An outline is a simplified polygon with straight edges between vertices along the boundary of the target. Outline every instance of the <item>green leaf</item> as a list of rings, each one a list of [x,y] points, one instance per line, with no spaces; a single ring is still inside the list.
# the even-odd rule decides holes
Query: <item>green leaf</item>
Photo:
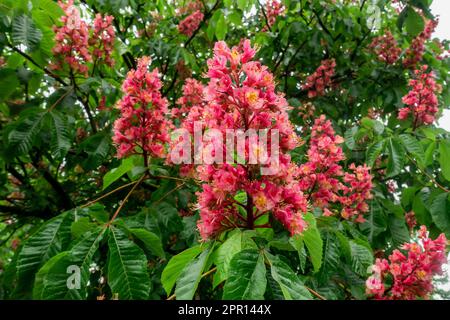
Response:
[[[356,135],[358,131],[358,127],[356,126],[353,127],[348,129],[344,134],[345,143],[350,150],[352,150],[356,148],[356,144],[355,135]]]
[[[279,258],[279,257],[268,254],[267,255],[270,264],[271,272],[273,278],[279,285],[285,299],[288,300],[312,300],[312,297],[310,293],[299,278],[288,265]]]
[[[450,236],[450,203],[448,199],[449,195],[448,193],[441,193],[434,199],[431,205],[430,211],[433,221],[439,229],[443,232],[448,236]]]
[[[119,300],[136,299],[147,299],[149,294],[150,286],[150,279],[147,270],[147,260],[145,254],[138,246],[128,239],[123,232],[115,228],[111,228],[108,243],[109,250],[108,259],[108,284],[111,289],[112,294],[118,294]]]
[[[47,112],[43,110],[37,108],[33,108],[25,111],[21,113],[17,126],[9,133],[8,138],[11,149],[15,151],[16,150],[21,154],[25,154],[31,149],[35,142],[36,138],[40,132],[44,122]]]
[[[134,229],[130,229],[130,230],[134,236],[135,236],[144,243],[145,247],[154,254],[159,257],[164,258],[165,257],[165,253],[162,246],[161,239],[154,233],[142,228],[138,228]]]
[[[263,255],[258,250],[252,249],[247,249],[235,254],[231,261],[229,271],[229,277],[224,286],[223,297],[224,300],[263,300],[267,282]]]
[[[369,147],[366,152],[366,163],[369,167],[373,167],[374,163],[381,153],[384,147],[384,144],[385,140],[381,140],[381,141],[376,142]]]
[[[59,300],[64,299],[73,299],[82,300],[86,299],[87,293],[86,289],[90,278],[90,273],[89,269],[93,258],[105,233],[106,228],[98,228],[88,233],[69,251],[66,251],[52,258],[41,268],[37,274],[33,292],[33,299]],[[79,270],[79,283],[70,281],[71,273],[74,277]]]
[[[16,70],[8,68],[0,68],[0,102],[6,101],[13,92],[18,88],[20,84],[19,80],[17,76]],[[9,59],[14,56],[10,56]]]
[[[305,244],[311,257],[311,261],[313,265],[315,272],[319,271],[322,263],[322,259],[323,243],[319,230],[317,229],[316,222],[314,217],[311,213],[307,213],[304,218],[308,225],[307,229],[300,235]]]
[[[76,220],[71,226],[71,231],[72,235],[76,238],[78,238],[88,231],[90,231],[96,227],[96,225],[90,221],[91,220],[87,217],[81,217]]]
[[[404,218],[401,219],[394,216],[390,216],[388,222],[389,220],[389,225],[388,225],[391,235],[393,242],[393,247],[397,247],[410,240],[410,237],[408,229],[405,222]]]
[[[116,181],[126,173],[130,171],[131,171],[134,166],[134,159],[133,157],[129,157],[125,159],[124,159],[119,167],[115,168],[114,167],[111,171],[107,172],[103,178],[103,186],[102,190],[104,190],[114,182]]]
[[[184,251],[172,257],[167,265],[164,269],[161,276],[161,282],[167,294],[170,295],[172,289],[175,284],[177,279],[185,267],[190,261],[196,257],[202,252],[202,248],[200,246],[196,246],[187,249]]]
[[[377,236],[381,233],[387,229],[386,217],[380,204],[376,201],[372,201],[369,206],[370,210],[366,217],[366,222],[361,224],[361,230],[366,231],[367,236],[369,241],[373,241],[373,238]]]
[[[244,249],[252,248],[256,248],[254,241],[250,238],[248,232],[241,232],[241,230],[237,229],[234,234],[230,237],[217,249],[215,257],[215,263],[217,267],[217,271],[215,275],[215,286],[228,278],[228,272],[230,263],[235,254],[239,252]]]
[[[182,271],[176,282],[176,287],[175,292],[177,300],[191,300],[193,297],[200,281],[207,261],[210,253],[209,249],[204,251],[196,258],[187,265],[185,267]]]
[[[423,31],[424,27],[424,21],[422,17],[412,8],[408,6],[407,14],[406,12],[405,26],[408,33],[409,34],[414,37],[416,36]]]
[[[395,139],[391,138],[387,140],[387,149],[389,158],[388,161],[386,173],[386,177],[391,177],[396,175],[400,173],[404,166],[404,162],[405,154],[403,148]]]
[[[42,38],[42,33],[40,29],[38,29],[32,19],[24,14],[18,16],[13,20],[12,27],[12,38],[15,44],[22,44],[26,46],[31,52],[38,47]]]
[[[67,118],[63,114],[56,110],[52,110],[47,113],[47,118],[49,119],[51,136],[50,150],[51,150],[53,156],[58,159],[62,159],[66,155],[69,150],[71,146],[72,136],[71,134],[72,128],[70,128]]]
[[[350,240],[351,260],[352,270],[358,274],[364,277],[367,273],[369,265],[370,267],[373,263],[373,255],[371,251],[365,246],[359,244],[352,240]]]
[[[407,134],[401,134],[399,137],[401,142],[408,152],[417,160],[419,164],[423,165],[423,164],[425,160],[425,154],[422,146],[421,145],[414,136]]]
[[[439,161],[444,178],[448,181],[450,181],[450,140],[444,140],[439,143],[439,151],[440,155],[439,157]]]
[[[217,21],[215,32],[215,33],[217,40],[224,40],[226,35],[228,31],[228,26],[224,16],[223,13],[222,14]]]
[[[52,257],[64,250],[70,242],[71,236],[71,232],[70,227],[73,220],[73,211],[69,211],[51,219],[44,224],[27,240],[18,256],[17,263],[17,284],[16,291],[17,293],[24,292],[24,288],[28,288],[33,283],[35,274],[42,265]]]

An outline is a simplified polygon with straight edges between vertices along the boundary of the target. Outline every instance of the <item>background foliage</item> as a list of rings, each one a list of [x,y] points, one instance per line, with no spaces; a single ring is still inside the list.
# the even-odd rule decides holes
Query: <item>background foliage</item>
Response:
[[[428,19],[433,17],[429,10],[430,0],[402,0],[403,10],[398,14],[389,0],[365,1],[285,0],[286,14],[266,30],[262,31],[267,22],[262,12],[263,4],[256,0],[204,0],[204,19],[191,36],[181,35],[176,27],[182,18],[175,13],[184,1],[87,0],[76,3],[87,21],[92,21],[95,13],[112,14],[117,37],[113,53],[115,67],[89,65],[89,77],[74,77],[67,73],[50,71],[49,66],[53,59],[54,33],[52,29],[64,12],[51,0],[3,0],[0,6],[0,179],[2,187],[0,191],[0,298],[71,299],[163,299],[167,298],[190,299],[197,297],[204,299],[365,299],[365,278],[375,256],[386,255],[411,237],[404,214],[414,210],[418,223],[428,227],[433,238],[442,232],[450,237],[450,134],[436,125],[422,126],[414,130],[410,122],[396,119],[412,73],[399,63],[391,65],[379,61],[368,46],[374,38],[389,29],[404,52],[424,27],[424,18],[416,13],[419,8]],[[136,185],[145,169],[140,156],[118,160],[111,139],[112,124],[119,114],[113,107],[121,95],[120,86],[128,70],[135,67],[137,58],[148,54],[162,75],[163,92],[173,106],[179,96],[188,69],[200,80],[215,41],[224,40],[232,46],[242,38],[248,38],[261,47],[257,57],[274,73],[279,91],[284,92],[293,108],[289,113],[300,134],[310,128],[314,117],[325,114],[339,135],[345,137],[346,163],[366,163],[371,166],[375,184],[366,223],[356,224],[312,212],[307,216],[311,227],[301,236],[290,238],[284,230],[235,230],[224,234],[216,241],[200,244],[195,226],[199,215],[192,208],[198,188],[195,182],[179,179],[176,167],[166,166],[160,159],[151,159],[149,166],[151,177]],[[438,42],[426,41],[422,64],[427,64],[435,73],[442,90],[438,97],[441,110],[450,105],[449,76],[449,58],[440,58]],[[338,86],[323,96],[312,98],[299,86],[324,60],[331,58],[336,60],[336,73],[333,80]],[[79,290],[67,289],[67,267],[75,264],[81,267],[81,286]],[[311,118],[298,114],[309,101],[315,106]],[[293,159],[300,162],[305,158],[305,146],[293,151]],[[133,192],[126,202],[121,202],[135,185]],[[370,115],[374,112],[380,115],[375,119]],[[120,215],[112,221],[115,211]]]

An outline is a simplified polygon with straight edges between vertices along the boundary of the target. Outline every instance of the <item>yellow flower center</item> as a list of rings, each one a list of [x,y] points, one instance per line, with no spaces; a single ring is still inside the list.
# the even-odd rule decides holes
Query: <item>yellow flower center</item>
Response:
[[[257,92],[253,91],[246,93],[247,102],[248,100],[249,104],[253,104],[258,100],[258,96]]]

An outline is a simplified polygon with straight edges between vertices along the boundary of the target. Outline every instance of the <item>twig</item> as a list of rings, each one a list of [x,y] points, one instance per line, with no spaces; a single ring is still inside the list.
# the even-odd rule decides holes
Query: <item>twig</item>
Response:
[[[306,286],[305,287],[306,289],[319,299],[322,300],[327,300],[327,299],[312,289]]]
[[[141,182],[145,179],[147,175],[144,174],[135,184],[123,200],[122,202],[114,214],[111,219],[106,225],[107,226],[109,226],[115,219],[118,215],[133,192]]]
[[[139,181],[133,181],[129,183],[128,183],[117,188],[95,199],[81,206],[80,207],[80,208],[84,208],[89,206],[109,196],[114,193],[123,189],[127,187],[137,183]]]
[[[420,168],[415,160],[410,157],[410,156],[406,154],[407,158],[413,162],[419,170],[421,172],[427,176],[437,187],[444,191],[448,193],[450,192],[450,190],[447,189],[436,181],[434,177],[433,177],[425,171]]]

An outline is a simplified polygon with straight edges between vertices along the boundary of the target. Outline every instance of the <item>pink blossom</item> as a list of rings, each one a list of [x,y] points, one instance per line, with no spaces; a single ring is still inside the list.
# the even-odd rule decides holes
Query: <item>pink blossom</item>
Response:
[[[387,31],[383,35],[374,38],[372,42],[369,46],[377,56],[379,60],[388,64],[394,64],[398,60],[402,50],[398,47],[397,42],[391,32]]]
[[[435,240],[429,238],[427,230],[425,226],[421,226],[417,234],[417,241],[403,244],[400,248],[402,251],[395,249],[388,259],[377,259],[375,263],[372,267],[372,275],[366,280],[366,292],[376,299],[385,300],[402,300],[427,299],[433,288],[432,280],[433,276],[442,274],[442,266],[446,261],[446,254],[445,252],[447,240],[444,234],[440,234]]]
[[[434,122],[436,113],[439,111],[438,104],[438,100],[436,93],[441,90],[441,86],[436,83],[432,72],[427,73],[428,66],[424,65],[419,69],[414,71],[414,79],[410,80],[409,85],[412,89],[402,99],[403,103],[408,106],[399,110],[398,119],[405,120],[411,115],[413,120],[413,129],[414,129],[423,124],[429,125]]]
[[[322,60],[320,67],[318,67],[314,73],[307,77],[306,84],[301,88],[304,90],[308,90],[308,97],[313,98],[317,96],[324,96],[326,88],[332,85],[332,77],[334,76],[336,64],[334,59]]]
[[[413,40],[410,46],[406,51],[405,55],[405,59],[403,61],[403,65],[407,68],[415,68],[418,62],[421,62],[425,49],[424,43],[431,38],[434,31],[438,24],[438,20],[428,20],[425,25],[424,30],[415,38]]]
[[[168,111],[168,101],[160,94],[161,84],[158,75],[158,70],[149,71],[148,68],[151,62],[150,57],[142,57],[138,62],[137,69],[129,71],[122,87],[124,95],[117,105],[121,113],[121,117],[116,120],[114,124],[114,132],[113,141],[116,145],[118,149],[117,157],[121,158],[131,154],[143,154],[144,156],[161,157],[165,157],[165,149],[164,145],[170,141],[168,131],[172,125],[166,118]]]
[[[189,37],[197,30],[201,22],[203,21],[204,15],[200,10],[198,10],[188,16],[179,23],[178,28],[179,32]]]

